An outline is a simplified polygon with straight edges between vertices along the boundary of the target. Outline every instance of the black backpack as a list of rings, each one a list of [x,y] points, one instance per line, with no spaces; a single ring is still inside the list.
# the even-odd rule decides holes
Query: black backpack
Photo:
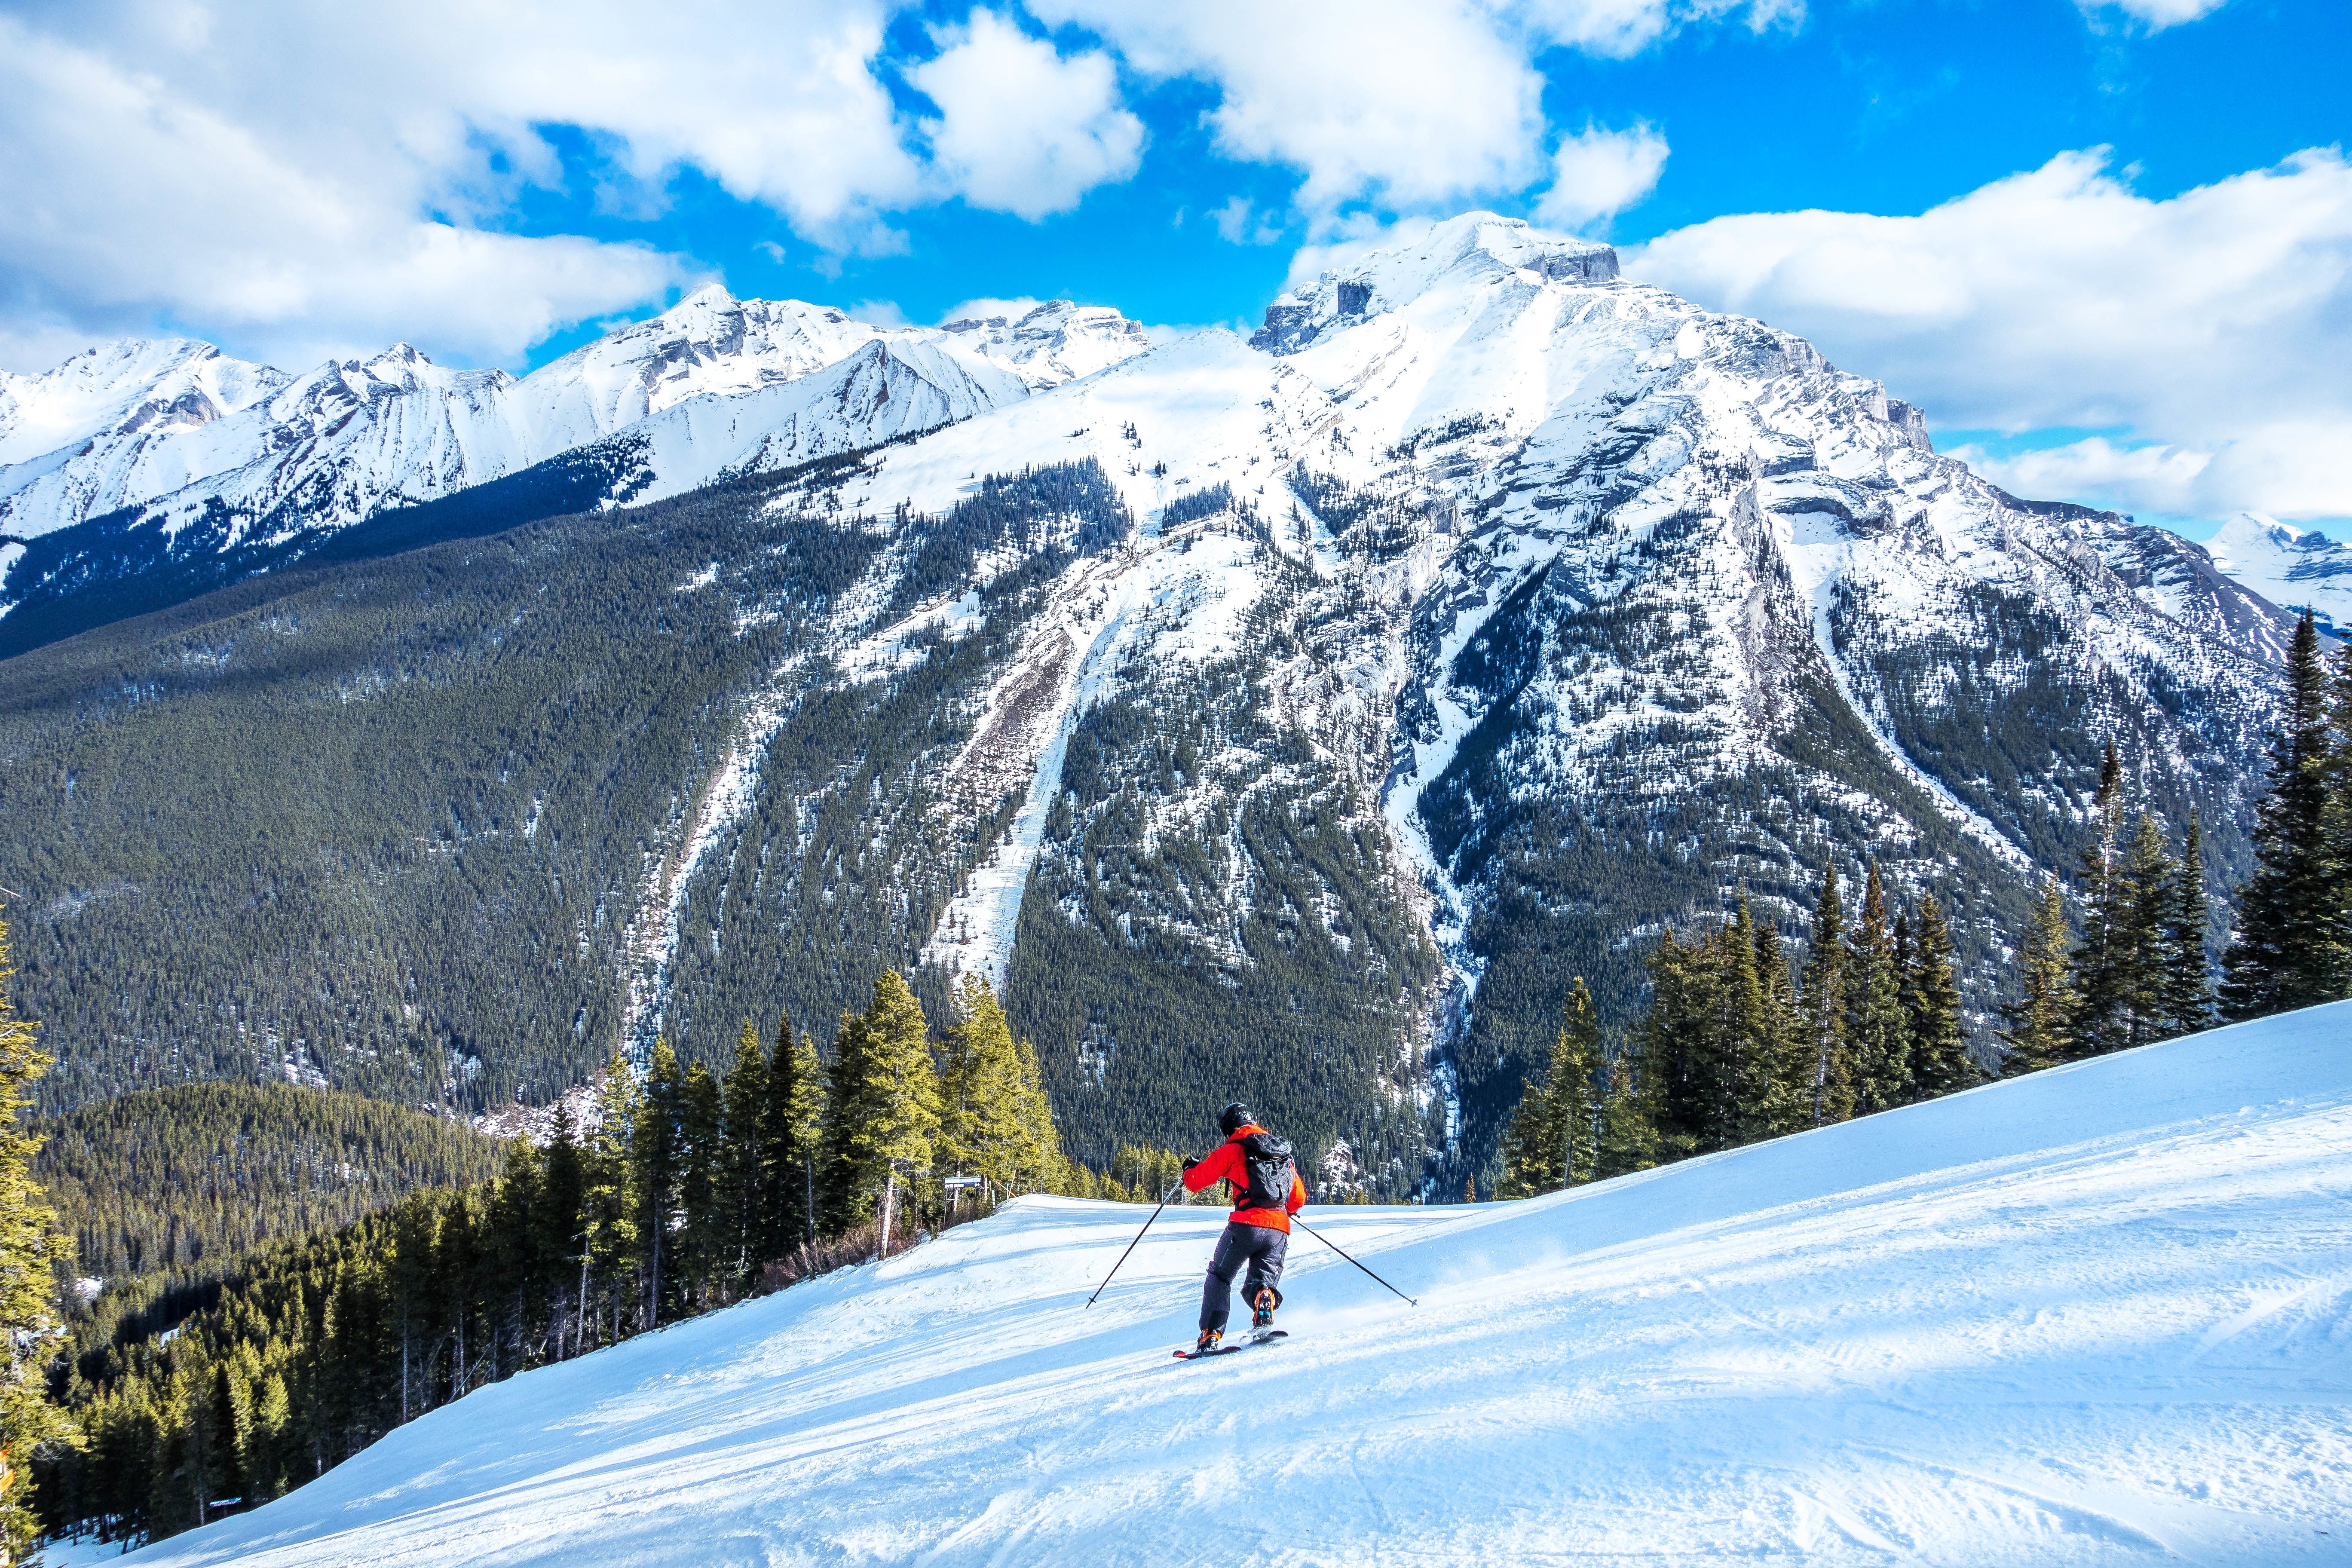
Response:
[[[1268,1132],[1255,1131],[1241,1140],[1244,1167],[1247,1174],[1247,1185],[1235,1200],[1235,1207],[1282,1209],[1291,1195],[1295,1176],[1293,1146],[1286,1140]]]

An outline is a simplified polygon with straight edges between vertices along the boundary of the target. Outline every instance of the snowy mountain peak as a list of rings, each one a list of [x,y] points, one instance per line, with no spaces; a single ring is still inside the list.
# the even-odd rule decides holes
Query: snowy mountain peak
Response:
[[[146,339],[128,338],[100,344],[72,356],[50,371],[27,375],[0,372],[0,465],[17,464],[105,433],[134,435],[197,427],[264,399],[287,384],[288,377],[275,369],[230,358],[211,344],[184,338]]]
[[[1386,313],[1418,300],[1449,280],[1494,281],[1516,275],[1538,283],[1597,284],[1616,280],[1621,273],[1613,247],[1539,230],[1523,220],[1481,212],[1464,215],[1436,225],[1414,239],[1373,251],[1348,267],[1325,272],[1315,282],[1286,291],[1268,308],[1262,329],[1250,339],[1253,346],[1279,354],[1298,352],[1332,329]]]
[[[2216,567],[2282,606],[2295,610],[2309,607],[2325,628],[2337,635],[2352,634],[2352,548],[2315,531],[2300,530],[2263,514],[2243,511],[2221,526],[2207,547]]]
[[[1133,356],[1150,346],[1149,333],[1141,324],[1108,307],[1079,305],[1066,299],[1046,301],[1016,317],[1003,315],[964,318],[944,323],[940,331],[959,346],[1009,367],[1034,390],[1082,377]]]

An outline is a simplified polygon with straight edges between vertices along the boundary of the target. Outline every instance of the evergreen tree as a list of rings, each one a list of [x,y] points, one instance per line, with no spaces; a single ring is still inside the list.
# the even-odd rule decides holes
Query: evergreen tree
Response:
[[[541,1287],[545,1271],[538,1254],[543,1239],[539,1222],[545,1173],[544,1155],[528,1138],[518,1138],[510,1144],[505,1167],[494,1188],[486,1221],[494,1302],[487,1350],[492,1359],[493,1378],[518,1368],[544,1323],[547,1300]]]
[[[939,1156],[943,1171],[982,1177],[989,1194],[1017,1192],[1021,1173],[1039,1169],[1042,1160],[1038,1110],[1024,1081],[1020,1052],[992,988],[983,977],[968,973],[960,980],[951,997],[952,1017],[944,1036],[940,1093],[941,1119]]]
[[[1765,941],[1771,935],[1755,921],[1748,894],[1741,891],[1733,921],[1713,945],[1723,977],[1719,993],[1726,1009],[1721,1020],[1723,1071],[1717,1118],[1718,1147],[1734,1147],[1772,1135],[1780,1118],[1780,1098],[1774,1076],[1781,1058],[1786,1021],[1778,1015],[1767,975],[1768,961],[1762,956]]]
[[[0,920],[0,1340],[8,1357],[0,1384],[0,1550],[8,1561],[23,1561],[38,1529],[26,1496],[36,1455],[45,1448],[79,1440],[50,1400],[43,1366],[58,1325],[56,1279],[72,1259],[72,1244],[57,1233],[54,1214],[29,1168],[39,1142],[21,1130],[34,1083],[52,1062],[38,1047],[37,1024],[16,1014],[12,985],[16,972],[6,924]]]
[[[640,1114],[641,1095],[626,1059],[615,1052],[599,1083],[596,1125],[583,1148],[583,1226],[585,1237],[577,1305],[581,1317],[574,1354],[590,1344],[622,1338],[618,1294],[635,1268],[639,1240],[638,1208],[633,1198],[631,1140]],[[608,1310],[611,1316],[609,1334],[600,1321]],[[600,1310],[596,1319],[591,1319],[592,1300]]]
[[[2160,1001],[2166,1035],[2173,1036],[2197,1032],[2209,1026],[2213,1005],[2207,940],[2210,912],[2204,878],[2201,834],[2198,816],[2191,812],[2181,858],[2173,867],[2168,881],[2162,931],[2164,976]]]
[[[823,1070],[813,1037],[803,1033],[795,1042],[788,1017],[780,1022],[768,1075],[766,1104],[761,1116],[764,1149],[761,1163],[765,1194],[762,1205],[766,1258],[779,1258],[816,1239],[819,1215],[818,1172],[822,1160],[824,1112]]]
[[[2095,837],[2083,854],[2079,890],[2084,910],[2083,934],[2071,958],[2070,984],[2074,1009],[2070,1024],[2067,1055],[2079,1058],[2116,1049],[2124,1041],[2127,1017],[2126,980],[2118,951],[2120,929],[2127,923],[2129,900],[2117,865],[2122,817],[2122,769],[2112,735],[2106,742],[2100,782],[2093,805]]]
[[[658,1326],[677,1270],[670,1230],[679,1207],[685,1153],[682,1122],[684,1079],[675,1055],[665,1039],[657,1037],[649,1055],[644,1086],[637,1101],[635,1124],[630,1132],[628,1180],[637,1234],[643,1252],[642,1305],[647,1328]]]
[[[2342,646],[2333,702],[2334,743],[2328,803],[2323,809],[2323,857],[2332,874],[2332,898],[2323,912],[2331,937],[2326,945],[2333,959],[2326,986],[2336,997],[2352,997],[2352,635],[2346,636]]]
[[[538,1263],[534,1294],[547,1302],[556,1326],[555,1357],[562,1359],[565,1353],[563,1325],[567,1320],[577,1323],[584,1308],[585,1282],[590,1258],[590,1242],[585,1207],[588,1182],[583,1152],[569,1107],[559,1101],[544,1158],[539,1201],[534,1208]],[[571,1289],[575,1274],[582,1283],[576,1297]],[[575,1332],[572,1353],[580,1348]]]
[[[1073,1167],[1064,1155],[1034,1044],[1024,1037],[1017,1044],[1019,1121],[1031,1140],[1022,1147],[1022,1156],[1035,1163],[1023,1168],[1015,1179],[1016,1192],[1063,1191]]]
[[[1756,966],[1765,1010],[1767,1035],[1761,1052],[1765,1094],[1751,1111],[1751,1135],[1756,1138],[1780,1136],[1811,1125],[1813,1048],[1807,1016],[1801,1007],[1788,958],[1778,930],[1761,921],[1755,925]]]
[[[1595,1084],[1601,1060],[1597,1018],[1589,989],[1580,975],[1571,986],[1543,1079],[1528,1083],[1503,1144],[1504,1176],[1497,1195],[1511,1197],[1534,1196],[1592,1180],[1597,1160],[1601,1101]]]
[[[1648,1169],[1659,1163],[1664,1154],[1653,1115],[1654,1103],[1639,1080],[1639,1062],[1633,1053],[1622,1051],[1607,1066],[1594,1173],[1596,1179],[1606,1179]]]
[[[1872,1114],[1905,1103],[1909,1085],[1907,1029],[1900,1004],[1900,973],[1884,889],[1876,862],[1872,862],[1867,876],[1861,923],[1848,947],[1846,1039],[1853,1075],[1855,1114]]]
[[[2328,841],[2330,787],[2340,757],[2330,732],[2327,680],[2313,614],[2306,609],[2299,621],[2286,664],[2286,708],[2272,738],[2270,789],[2260,807],[2254,838],[2257,867],[2241,892],[2237,935],[2224,957],[2221,1004],[2225,1017],[2238,1021],[2336,999],[2343,964],[2342,874]]]
[[[1721,970],[1705,938],[1685,944],[1669,927],[1648,960],[1652,988],[1652,1006],[1636,1031],[1637,1072],[1647,1092],[1661,1148],[1677,1157],[1725,1146],[1715,1140],[1725,1122]]]
[[[764,1120],[771,1089],[768,1066],[757,1026],[746,1017],[739,1034],[737,1052],[725,1079],[720,1181],[719,1260],[731,1296],[742,1294],[765,1259],[766,1137]]]
[[[929,1166],[939,1126],[939,1092],[919,1004],[896,969],[877,980],[872,1001],[864,1016],[844,1018],[830,1071],[825,1144],[824,1202],[830,1229],[846,1230],[872,1216],[881,1223],[883,1250],[887,1253],[902,1193],[911,1179]]]
[[[1909,1028],[1914,1093],[1924,1100],[1951,1093],[1972,1084],[1978,1076],[1967,1049],[1961,1021],[1961,997],[1955,977],[1955,952],[1948,923],[1933,894],[1925,894],[1921,901],[1917,929],[1911,943],[1909,977],[1905,990],[1909,1000]]]
[[[1811,1061],[1802,1086],[1813,1126],[1846,1120],[1853,1112],[1853,1081],[1846,1044],[1846,955],[1843,918],[1834,864],[1825,864],[1822,886],[1817,900],[1803,983],[1803,1018]]]
[[[2074,1007],[2069,981],[2068,950],[2071,940],[2062,890],[2055,877],[2049,879],[2035,910],[2020,963],[2021,996],[2006,1009],[2010,1027],[2000,1036],[2007,1047],[2000,1069],[2006,1077],[2047,1068],[2063,1058],[2068,1047]]]
[[[723,1238],[723,1101],[720,1088],[705,1065],[694,1063],[683,1074],[678,1102],[679,1163],[678,1219],[676,1239],[678,1303],[685,1311],[700,1310],[710,1304],[709,1289],[719,1268]]]
[[[2120,918],[2112,945],[2119,1015],[2114,1033],[2117,1048],[2129,1048],[2168,1037],[2166,1026],[2170,953],[2167,942],[2167,923],[2172,909],[2174,868],[2152,816],[2144,811],[2122,860],[2116,908]]]

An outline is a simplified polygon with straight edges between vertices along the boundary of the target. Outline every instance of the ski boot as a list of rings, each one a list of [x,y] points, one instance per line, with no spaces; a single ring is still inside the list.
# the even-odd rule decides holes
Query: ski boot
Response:
[[[1211,1328],[1201,1331],[1192,1352],[1195,1357],[1214,1353],[1218,1350],[1223,1335],[1222,1329]]]
[[[1254,1338],[1264,1339],[1272,1328],[1275,1311],[1279,1302],[1279,1296],[1271,1286],[1261,1289],[1255,1299],[1252,1329]]]

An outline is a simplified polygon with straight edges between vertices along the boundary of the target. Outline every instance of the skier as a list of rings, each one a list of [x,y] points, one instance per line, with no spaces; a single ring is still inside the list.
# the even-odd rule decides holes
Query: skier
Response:
[[[1233,1278],[1246,1264],[1244,1295],[1253,1309],[1253,1336],[1268,1338],[1275,1311],[1283,1300],[1277,1288],[1290,1232],[1290,1217],[1306,1203],[1306,1190],[1294,1167],[1292,1145],[1258,1125],[1246,1106],[1237,1101],[1223,1108],[1217,1121],[1226,1140],[1207,1156],[1184,1161],[1182,1184],[1195,1194],[1221,1180],[1230,1183],[1235,1205],[1211,1260],[1204,1283],[1195,1356],[1216,1352],[1229,1315]]]

